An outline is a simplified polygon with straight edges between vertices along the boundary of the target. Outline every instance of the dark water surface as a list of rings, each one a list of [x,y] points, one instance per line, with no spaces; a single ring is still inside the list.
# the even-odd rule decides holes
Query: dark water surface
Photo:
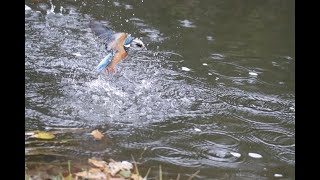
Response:
[[[26,163],[45,163],[86,162],[90,157],[110,158],[131,161],[131,154],[139,160],[143,175],[152,166],[150,177],[157,177],[158,167],[162,165],[165,179],[176,178],[179,172],[184,180],[196,171],[201,170],[196,179],[295,179],[295,95],[294,2],[287,0],[280,1],[276,0],[261,1],[253,0],[183,0],[179,1],[167,0],[134,0],[130,1],[92,0],[67,0],[61,1],[27,0],[25,14],[25,119],[26,131],[42,131],[83,129],[87,131],[76,133],[59,133],[55,140],[38,140],[26,138]],[[127,32],[136,37],[140,37],[147,46],[146,51],[130,52],[129,58],[116,66],[116,73],[114,77],[103,75],[99,77],[94,72],[97,65],[106,53],[102,44],[94,35],[87,25],[92,20],[100,21],[116,31]],[[108,140],[95,142],[89,132],[97,128],[108,135]]]

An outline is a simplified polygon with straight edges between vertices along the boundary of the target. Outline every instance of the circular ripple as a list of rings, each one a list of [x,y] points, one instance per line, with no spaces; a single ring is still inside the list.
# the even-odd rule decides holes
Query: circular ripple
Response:
[[[217,133],[208,133],[202,134],[195,138],[195,140],[190,143],[191,148],[194,153],[196,153],[198,158],[201,163],[210,166],[216,166],[231,167],[236,166],[236,164],[242,160],[241,155],[238,151],[238,147],[240,143],[239,139],[236,138],[223,132]]]
[[[282,160],[290,164],[293,164],[294,166],[295,162],[295,153],[293,152],[282,152],[284,153],[279,153],[277,156]]]
[[[235,92],[231,94],[221,94],[219,99],[230,105],[238,107],[249,108],[255,110],[267,112],[272,112],[284,110],[286,107],[285,105],[281,103],[282,101],[283,100],[279,99],[268,96],[257,94],[250,94],[243,92]]]
[[[156,156],[160,158],[160,161],[169,162],[176,165],[187,167],[198,167],[200,166],[200,162],[195,158],[196,154],[194,152],[190,152],[177,149],[170,147],[155,147],[150,150],[155,153]]]
[[[275,146],[294,146],[295,144],[295,137],[293,134],[285,132],[285,131],[266,130],[265,130],[254,131],[254,137],[258,139],[261,142],[268,145]]]
[[[235,147],[239,145],[240,144],[240,140],[230,135],[226,134],[222,132],[218,132],[220,133],[205,133],[200,135],[199,139],[201,139],[205,145],[212,146],[212,145],[225,148]]]
[[[216,68],[212,71],[216,74],[220,76],[222,76],[228,78],[240,78],[248,77],[248,72],[250,71],[246,68],[242,66],[232,63],[216,61],[214,62],[213,63],[213,67],[215,67]]]

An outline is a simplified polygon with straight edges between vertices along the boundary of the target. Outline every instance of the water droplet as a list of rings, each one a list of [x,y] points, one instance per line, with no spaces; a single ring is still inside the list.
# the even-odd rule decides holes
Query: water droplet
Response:
[[[213,37],[211,36],[207,36],[207,40],[212,41],[213,39]]]
[[[72,53],[72,55],[79,56],[83,56],[78,52],[76,53]]]
[[[25,8],[26,12],[27,10],[31,10],[31,8],[26,5],[25,4]]]

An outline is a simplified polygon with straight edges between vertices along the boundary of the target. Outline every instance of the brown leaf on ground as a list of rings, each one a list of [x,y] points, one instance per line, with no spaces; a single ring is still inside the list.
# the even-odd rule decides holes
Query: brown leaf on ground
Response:
[[[107,163],[104,161],[100,161],[93,159],[88,159],[88,162],[93,165],[99,168],[103,168],[103,169],[108,167]]]
[[[114,176],[116,174],[120,171],[123,170],[129,170],[133,168],[133,165],[130,163],[126,161],[121,161],[123,162],[110,162],[108,166],[110,171],[110,174]]]
[[[99,130],[95,130],[91,132],[91,136],[92,134],[93,136],[96,140],[101,140],[104,136]]]
[[[81,172],[75,173],[76,176],[86,178],[92,180],[105,180],[107,179],[107,175],[98,168],[92,168],[87,171],[83,171]]]

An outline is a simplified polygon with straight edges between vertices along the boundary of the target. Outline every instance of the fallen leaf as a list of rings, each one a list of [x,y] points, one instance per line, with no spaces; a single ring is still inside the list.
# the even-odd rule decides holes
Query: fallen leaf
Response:
[[[126,161],[121,161],[123,162],[110,162],[108,166],[110,171],[110,174],[113,176],[119,172],[120,171],[126,171],[128,170],[129,172],[131,168],[132,170],[133,166],[131,163],[130,163]]]
[[[93,159],[88,159],[88,162],[99,168],[107,168],[108,166],[106,162],[104,161],[100,161]]]
[[[133,167],[132,163],[131,163],[127,161],[122,161],[121,164],[121,168],[124,169],[129,170],[133,168]]]
[[[92,168],[87,171],[85,171],[79,172],[75,174],[76,176],[86,178],[92,180],[103,180],[107,179],[107,178],[106,174],[99,169],[97,168]]]
[[[118,166],[117,165],[117,164],[112,162],[110,164],[109,162],[109,167],[110,173],[113,177],[114,176],[122,169]]]
[[[131,176],[131,171],[129,170],[121,170],[118,174],[125,178],[130,178]]]
[[[91,132],[91,136],[92,134],[93,136],[96,140],[101,140],[104,136],[99,130],[95,130]]]
[[[32,135],[31,137],[37,138],[40,139],[51,139],[55,138],[55,135],[52,134],[47,132],[39,132],[37,133]]]

